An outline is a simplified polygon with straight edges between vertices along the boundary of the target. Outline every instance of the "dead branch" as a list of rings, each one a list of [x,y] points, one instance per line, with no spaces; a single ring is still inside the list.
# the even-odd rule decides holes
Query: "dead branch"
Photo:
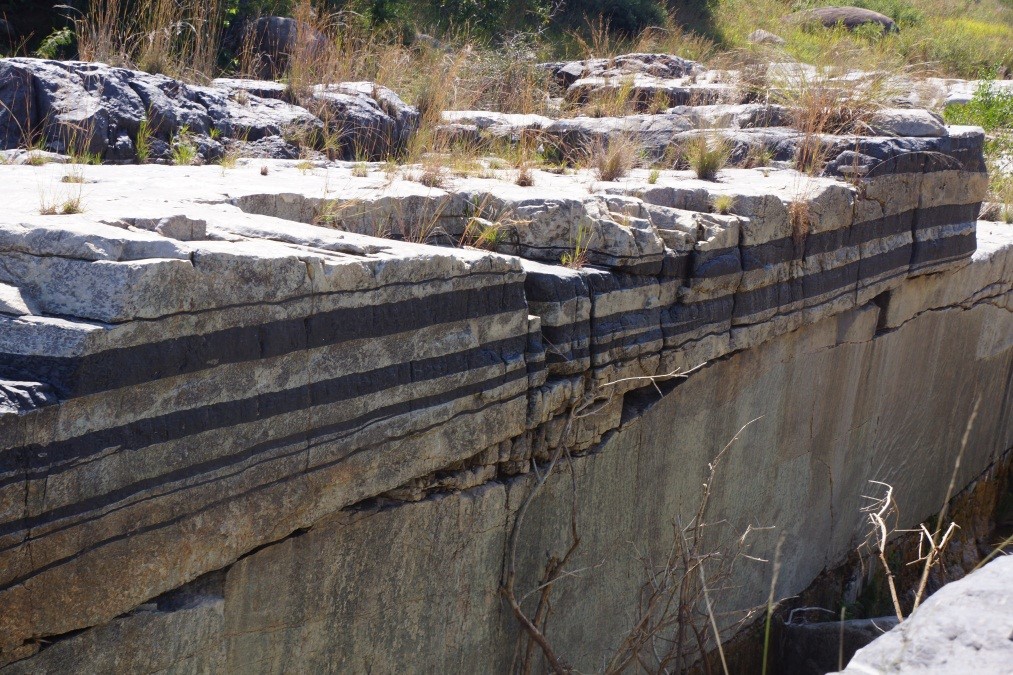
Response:
[[[970,434],[977,416],[981,400],[980,395],[976,401],[962,436],[961,445],[956,458],[944,500],[937,520],[935,532],[931,533],[922,525],[922,531],[929,544],[929,550],[924,559],[924,564],[912,607],[912,611],[918,608],[923,600],[930,572],[933,566],[939,559],[944,548],[952,535],[955,524],[951,523],[943,534],[943,526],[951,498],[955,489],[960,466],[967,446]],[[920,549],[922,541],[918,544]]]

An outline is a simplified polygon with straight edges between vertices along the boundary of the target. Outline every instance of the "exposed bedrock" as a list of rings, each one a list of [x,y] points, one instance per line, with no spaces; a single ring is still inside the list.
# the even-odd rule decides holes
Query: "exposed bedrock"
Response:
[[[345,83],[317,86],[298,96],[312,111],[290,101],[297,96],[281,83],[223,78],[207,86],[190,85],[164,76],[94,63],[12,58],[0,60],[0,149],[24,147],[40,141],[41,149],[62,153],[88,153],[112,162],[132,162],[139,158],[138,135],[146,121],[147,160],[168,160],[174,143],[192,143],[202,160],[210,162],[220,158],[228,146],[238,144],[243,155],[294,158],[300,153],[294,142],[323,148],[325,134],[334,139],[331,149],[345,159],[384,159],[402,151],[418,125],[419,113],[390,90],[372,83]]]
[[[713,489],[711,521],[729,523],[718,544],[736,538],[747,524],[778,528],[756,534],[755,555],[769,558],[779,530],[786,532],[779,595],[791,595],[845,556],[860,535],[868,479],[894,483],[908,526],[937,510],[964,424],[976,399],[984,401],[958,479],[963,486],[1010,446],[1013,244],[1007,227],[975,221],[986,187],[980,130],[953,128],[932,139],[866,139],[857,154],[876,160],[846,180],[780,171],[732,170],[710,183],[673,170],[600,184],[588,171],[571,177],[535,170],[532,188],[492,178],[454,178],[439,189],[343,162],[307,169],[280,160],[222,167],[85,166],[83,185],[60,182],[65,166],[0,167],[0,179],[11,196],[0,219],[0,638],[0,659],[15,671],[59,671],[72,662],[93,670],[295,670],[503,669],[511,657],[516,626],[498,595],[508,527],[532,480],[531,467],[565,444],[575,455],[571,475],[554,474],[529,514],[518,554],[520,583],[529,591],[569,529],[570,486],[576,483],[584,575],[559,587],[552,635],[570,658],[590,669],[628,626],[644,576],[635,553],[656,554],[671,544],[672,520],[695,508],[707,464],[744,423],[758,417],[730,452]],[[723,602],[732,611],[766,600],[770,566],[744,564]],[[74,215],[40,216],[39,201],[80,189],[85,210]],[[586,392],[613,393],[570,429],[567,415]],[[684,381],[659,391],[646,379],[703,365]],[[490,251],[466,247],[477,223],[496,229]],[[560,266],[561,255],[580,252],[586,266]],[[734,197],[725,214],[712,212],[719,195]]]
[[[624,423],[588,455],[573,459],[582,545],[573,567],[591,569],[561,583],[553,605],[553,643],[579,665],[591,668],[628,628],[645,574],[638,555],[661,559],[671,542],[673,519],[694,512],[707,464],[744,423],[762,415],[730,450],[713,489],[711,519],[729,521],[724,537],[735,537],[748,526],[776,525],[776,531],[757,534],[750,554],[770,558],[779,531],[786,534],[778,596],[793,594],[855,547],[864,531],[863,499],[870,479],[896,484],[905,517],[912,523],[935,512],[945,490],[938,475],[948,473],[965,422],[978,396],[992,403],[981,410],[958,481],[965,483],[1013,442],[1009,429],[1011,360],[1009,286],[992,297],[978,293],[1009,260],[1008,249],[983,255],[959,272],[900,287],[896,311],[873,304],[822,321],[712,364],[666,395],[630,393],[624,407]],[[158,598],[100,626],[58,641],[33,658],[10,667],[7,672],[60,672],[71,666],[87,670],[155,671],[173,664],[184,672],[381,671],[504,672],[510,664],[517,627],[498,592],[511,517],[531,485],[532,476],[494,481],[463,492],[439,493],[416,503],[341,511],[176,593]],[[528,514],[519,556],[523,593],[536,585],[548,552],[559,553],[568,541],[571,476],[563,472],[551,480]],[[770,566],[745,561],[739,589],[717,595],[721,611],[763,604],[769,583]],[[198,546],[223,546],[241,511]],[[285,503],[259,502],[248,507],[272,510],[267,522],[276,522]],[[128,569],[116,569],[116,586],[133,582]]]

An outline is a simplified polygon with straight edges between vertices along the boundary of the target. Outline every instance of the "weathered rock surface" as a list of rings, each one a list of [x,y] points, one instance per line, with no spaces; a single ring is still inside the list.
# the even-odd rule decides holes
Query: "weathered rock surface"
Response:
[[[647,53],[632,53],[610,58],[599,58],[568,62],[539,64],[542,68],[550,72],[561,86],[568,88],[579,79],[587,77],[611,77],[642,74],[666,79],[681,78],[701,73],[705,70],[700,64],[674,55]]]
[[[583,106],[604,100],[613,101],[620,97],[629,101],[640,111],[687,104],[703,105],[721,102],[735,103],[739,97],[737,89],[728,83],[714,80],[721,73],[706,70],[699,64],[673,55],[632,53],[606,59],[602,58],[562,63],[546,63],[539,66],[550,72],[556,84],[564,90],[564,99],[573,105]]]
[[[842,673],[849,675],[908,673],[956,674],[961,673],[1008,673],[1013,659],[1013,557],[1000,557],[964,578],[946,585],[932,596],[904,622],[857,653]]]
[[[944,487],[920,467],[949,465],[978,393],[1001,403],[983,411],[958,480],[965,481],[997,455],[987,445],[1013,442],[1003,418],[1011,408],[1004,382],[1011,366],[1011,350],[992,341],[1009,327],[1009,291],[963,308],[937,305],[926,296],[919,315],[897,329],[877,333],[877,304],[838,315],[710,365],[664,396],[631,396],[625,407],[628,421],[594,453],[573,459],[573,474],[556,474],[529,512],[518,558],[522,593],[536,586],[548,555],[567,543],[571,480],[575,480],[583,543],[574,565],[588,572],[562,581],[551,626],[554,646],[590,669],[630,626],[628,608],[645,581],[640,555],[665,556],[674,518],[694,511],[707,464],[741,425],[760,414],[723,462],[709,513],[715,520],[729,519],[728,537],[736,537],[747,524],[776,524],[778,529],[760,539],[750,553],[769,558],[781,530],[787,534],[778,596],[790,595],[855,546],[864,525],[860,509],[869,478],[913,486],[902,505],[913,522],[934,512]],[[453,672],[500,671],[509,667],[518,628],[498,592],[510,519],[534,477],[488,482],[461,493],[437,493],[419,502],[342,511],[318,520],[309,529],[258,550],[225,570],[221,583],[201,582],[180,592],[193,600],[174,604],[161,597],[99,627],[54,642],[35,657],[9,667],[9,672],[58,672],[73,654],[83,670],[99,670],[106,663],[167,663],[199,653],[223,673],[381,669]],[[769,565],[747,565],[733,587],[752,589],[752,595],[716,595],[723,611],[764,602],[769,584]],[[944,400],[933,392],[958,371],[976,386],[958,387]],[[1004,249],[978,253],[970,267],[1010,258],[1008,237]],[[629,551],[631,532],[642,538],[645,548]]]
[[[213,161],[222,155],[228,143],[255,143],[256,155],[289,158],[293,153],[290,138],[312,149],[332,148],[339,157],[378,160],[401,152],[418,126],[418,110],[407,105],[388,89],[369,83],[343,83],[318,87],[304,95],[303,102],[314,111],[291,103],[289,90],[279,83],[230,79],[219,80],[211,87],[190,85],[162,76],[92,63],[15,58],[0,60],[0,148],[24,147],[33,133],[42,133],[44,149],[60,153],[90,153],[112,162],[130,162],[138,158],[137,140],[143,119],[148,123],[150,159],[169,160],[174,142],[193,142],[203,161]]]
[[[941,117],[926,110],[914,109],[884,109],[876,112],[870,123],[872,134],[883,136],[931,137],[945,136],[947,132],[945,124]]]

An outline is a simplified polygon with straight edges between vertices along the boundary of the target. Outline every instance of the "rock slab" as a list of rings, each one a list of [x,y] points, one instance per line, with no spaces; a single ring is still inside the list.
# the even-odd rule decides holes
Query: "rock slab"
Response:
[[[1009,673],[1013,665],[1013,556],[1002,556],[964,578],[946,585],[932,596],[900,625],[857,652],[841,675],[871,675],[929,673],[940,675],[975,673]]]

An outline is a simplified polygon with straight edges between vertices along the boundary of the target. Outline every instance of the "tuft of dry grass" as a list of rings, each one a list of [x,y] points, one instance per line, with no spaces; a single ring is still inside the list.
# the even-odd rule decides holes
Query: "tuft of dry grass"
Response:
[[[415,178],[416,181],[429,188],[441,188],[445,186],[447,181],[447,172],[444,167],[434,163],[426,163],[422,168]]]
[[[129,3],[124,0],[92,0],[87,11],[76,17],[75,26],[80,59],[142,69],[148,72],[199,81],[210,81],[216,73],[225,5],[222,0],[154,0],[142,3]]]
[[[78,184],[82,184],[86,182],[83,169],[80,165],[72,165],[68,170],[68,171],[61,179],[61,183]]]
[[[699,179],[712,181],[716,180],[718,174],[727,164],[731,151],[729,144],[723,137],[715,136],[700,135],[693,138],[685,147],[684,156],[689,165]]]
[[[802,196],[791,201],[788,207],[789,222],[791,226],[792,238],[795,245],[798,250],[803,250],[807,238],[811,227],[811,221],[809,209],[809,201]]]
[[[523,164],[518,171],[517,177],[515,181],[517,185],[524,187],[530,187],[534,185],[534,178],[532,168],[527,164]]]
[[[589,152],[589,162],[594,171],[596,178],[601,181],[612,182],[626,176],[636,166],[640,153],[640,148],[632,137],[621,134],[614,134],[606,140],[599,140],[593,143]]]
[[[882,108],[893,92],[893,85],[889,81],[889,74],[884,72],[862,73],[855,76],[847,76],[834,67],[807,68],[797,64],[786,69],[783,77],[773,84],[766,97],[790,109],[791,125],[800,132],[795,158],[796,169],[814,176],[822,170],[828,145],[824,140],[824,135],[866,134],[870,128],[869,123],[876,112]]]
[[[40,215],[70,215],[84,212],[83,201],[83,194],[79,183],[77,183],[77,189],[68,195],[57,195],[54,193],[49,193],[44,190],[40,192],[40,204],[39,211]]]

